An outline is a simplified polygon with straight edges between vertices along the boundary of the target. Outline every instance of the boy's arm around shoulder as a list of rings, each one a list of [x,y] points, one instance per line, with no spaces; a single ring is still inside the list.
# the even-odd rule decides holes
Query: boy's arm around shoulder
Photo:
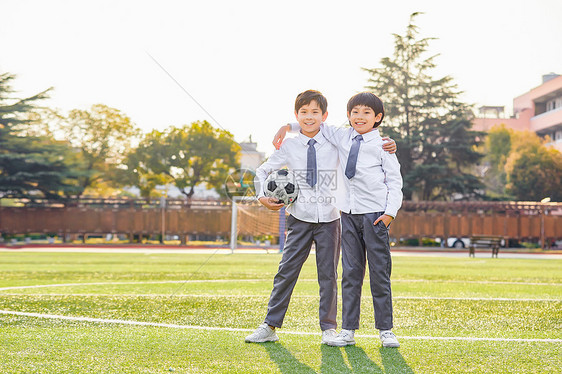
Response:
[[[382,151],[382,168],[385,175],[385,184],[387,185],[388,191],[387,206],[384,214],[388,215],[395,218],[402,204],[403,196],[402,190],[403,184],[403,180],[400,171],[400,166],[396,154],[389,154],[388,152]]]
[[[275,149],[279,150],[285,137],[288,131],[289,132],[295,132],[297,131],[293,131],[293,124],[289,123],[288,124],[281,126],[277,133],[275,135],[272,143],[275,148]],[[297,122],[298,129],[299,128],[300,130],[300,127]]]
[[[392,154],[397,152],[397,147],[396,143],[392,138],[388,137],[382,137],[383,143],[382,148],[387,152]]]
[[[325,123],[321,123],[321,130],[324,137],[328,142],[337,147],[341,143],[351,130],[347,127],[341,127],[329,125]]]
[[[351,135],[348,134],[353,130],[348,127],[342,127],[327,125],[326,123],[322,123],[321,128],[323,134],[326,139],[332,144],[337,147],[342,140]],[[383,142],[382,146],[383,150],[391,154],[395,153],[397,149],[396,142],[392,138],[388,137],[382,137]],[[293,124],[291,124],[291,132],[293,127]]]

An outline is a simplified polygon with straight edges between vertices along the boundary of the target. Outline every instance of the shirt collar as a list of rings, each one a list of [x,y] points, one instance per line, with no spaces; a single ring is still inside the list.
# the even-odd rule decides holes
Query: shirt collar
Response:
[[[369,141],[381,139],[380,133],[378,129],[374,129],[366,133],[362,134],[361,134],[364,142],[369,142]],[[355,138],[355,136],[360,135],[355,129],[353,129],[352,134],[352,138]]]
[[[311,139],[314,139],[317,143],[322,144],[325,142],[325,139],[323,135],[321,130]],[[311,138],[302,134],[303,133],[299,132],[298,138],[303,145],[308,145],[308,142]]]

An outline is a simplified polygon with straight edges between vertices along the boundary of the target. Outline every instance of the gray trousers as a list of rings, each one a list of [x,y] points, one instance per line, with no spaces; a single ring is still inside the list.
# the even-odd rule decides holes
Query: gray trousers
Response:
[[[393,317],[391,287],[390,277],[391,273],[391,260],[388,229],[381,220],[377,225],[373,225],[374,221],[384,213],[381,212],[362,214],[350,214],[342,213],[341,219],[342,225],[342,266],[343,270],[342,283],[342,329],[355,330],[359,328],[361,297],[361,292],[365,274],[366,261],[368,261],[370,285],[374,308],[375,328],[381,330],[390,330],[393,326]]]
[[[337,327],[337,266],[339,261],[341,228],[339,219],[326,223],[310,223],[301,221],[290,215],[287,219],[288,232],[283,254],[277,273],[274,279],[273,289],[269,301],[265,321],[269,326],[281,327],[289,304],[292,293],[303,265],[309,255],[313,241],[316,246],[316,259],[320,301],[319,306],[319,313],[320,329],[325,330]]]

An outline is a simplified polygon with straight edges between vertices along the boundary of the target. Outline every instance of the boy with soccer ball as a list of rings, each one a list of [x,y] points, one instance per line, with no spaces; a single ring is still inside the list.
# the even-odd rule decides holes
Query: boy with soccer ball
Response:
[[[319,313],[323,344],[336,338],[337,292],[337,269],[339,258],[340,230],[339,212],[333,204],[333,184],[325,182],[331,178],[319,178],[319,173],[335,174],[338,163],[338,155],[336,147],[330,143],[320,129],[321,124],[328,116],[326,99],[319,91],[309,90],[298,95],[295,102],[295,115],[298,122],[299,133],[296,138],[287,139],[269,159],[256,170],[255,184],[257,197],[264,206],[271,210],[279,210],[283,205],[273,198],[265,196],[263,188],[267,175],[271,172],[286,166],[295,173],[300,192],[297,200],[288,207],[289,216],[287,222],[288,232],[282,257],[274,282],[264,322],[250,335],[246,337],[245,342],[258,343],[279,340],[274,330],[282,326],[292,293],[302,267],[310,252],[313,241],[316,246],[316,258],[320,298]],[[391,142],[387,147],[391,151],[395,150],[395,143]]]
[[[384,117],[384,109],[382,101],[375,95],[369,92],[363,92],[352,97],[347,104],[347,113],[351,128],[340,128],[322,125],[321,130],[328,141],[337,147],[339,156],[339,169],[344,175],[345,198],[336,200],[336,205],[341,211],[342,233],[342,266],[343,270],[342,285],[343,310],[342,315],[342,331],[334,338],[330,337],[326,339],[326,344],[336,346],[355,345],[354,332],[359,327],[361,292],[367,261],[369,269],[370,286],[374,306],[375,328],[379,330],[383,347],[399,347],[399,342],[391,330],[393,326],[393,315],[390,276],[391,272],[391,261],[388,228],[402,204],[402,180],[399,164],[396,155],[381,151],[380,145],[383,141],[377,129]],[[283,139],[288,128],[294,131],[297,127],[293,124],[281,128],[275,137],[274,144],[279,144]]]

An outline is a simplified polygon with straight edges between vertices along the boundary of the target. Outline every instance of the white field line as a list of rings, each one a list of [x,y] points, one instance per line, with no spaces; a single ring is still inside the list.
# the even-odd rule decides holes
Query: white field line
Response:
[[[0,314],[40,318],[65,320],[72,321],[130,325],[173,328],[180,329],[202,330],[209,331],[253,332],[253,329],[232,328],[218,327],[198,326],[158,323],[137,321],[114,319],[108,319],[84,317],[74,317],[57,315],[10,311],[4,310],[0,310]],[[421,336],[401,336],[400,339],[431,340],[449,340],[472,341],[487,341],[510,342],[535,342],[558,343],[562,343],[562,339],[535,339],[513,338],[490,338],[468,337],[443,337]],[[320,333],[295,331],[279,331],[277,333],[295,335],[321,335]],[[378,335],[358,335],[355,337],[368,338],[374,338],[379,339]]]
[[[517,301],[532,302],[536,301],[557,302],[561,302],[562,299],[554,299],[524,298],[496,298],[474,297],[444,297],[422,296],[393,296],[393,299],[401,299],[424,300],[442,300],[479,301]]]
[[[233,294],[176,294],[172,295],[168,294],[106,294],[84,293],[0,293],[0,297],[5,296],[13,296],[62,297],[117,297],[126,297],[131,298],[135,297],[144,298],[267,298],[271,295],[261,294],[263,295],[253,294],[239,295]],[[448,297],[426,296],[393,296],[393,299],[408,300],[447,300],[470,301],[496,301],[519,302],[562,302],[562,299],[548,298],[496,298],[474,297]],[[310,298],[319,299],[318,295],[292,295],[292,298]]]
[[[437,283],[449,283],[472,284],[487,284],[510,285],[514,285],[537,286],[562,286],[562,283],[550,283],[528,282],[500,281],[479,281],[457,280],[438,280],[416,279],[398,279],[390,281],[393,283],[399,282],[408,283],[428,282]]]
[[[271,283],[272,279],[208,279],[206,280],[187,280],[165,281],[135,281],[113,282],[74,283],[58,284],[51,284],[24,286],[16,286],[0,288],[0,291],[4,291],[20,289],[46,288],[51,287],[68,287],[91,286],[95,286],[99,285],[103,286],[110,285],[125,285],[148,284],[177,284],[200,283],[219,283],[230,282],[234,283],[243,282],[264,282]],[[440,280],[431,280],[432,283],[450,283],[473,284],[498,284],[534,286],[562,286],[562,283],[537,283],[517,282],[495,281],[484,281]],[[428,282],[428,280],[420,279],[398,279],[391,282],[411,283]],[[316,282],[316,279],[300,279],[299,282]]]
[[[188,280],[166,281],[138,281],[116,282],[104,282],[82,283],[51,284],[39,285],[6,287],[0,288],[0,291],[21,289],[47,288],[52,287],[74,287],[85,286],[125,285],[148,284],[177,284],[200,283],[213,283],[236,282],[256,282],[265,281],[262,279],[239,279],[235,280],[229,279],[210,279],[208,280]]]

